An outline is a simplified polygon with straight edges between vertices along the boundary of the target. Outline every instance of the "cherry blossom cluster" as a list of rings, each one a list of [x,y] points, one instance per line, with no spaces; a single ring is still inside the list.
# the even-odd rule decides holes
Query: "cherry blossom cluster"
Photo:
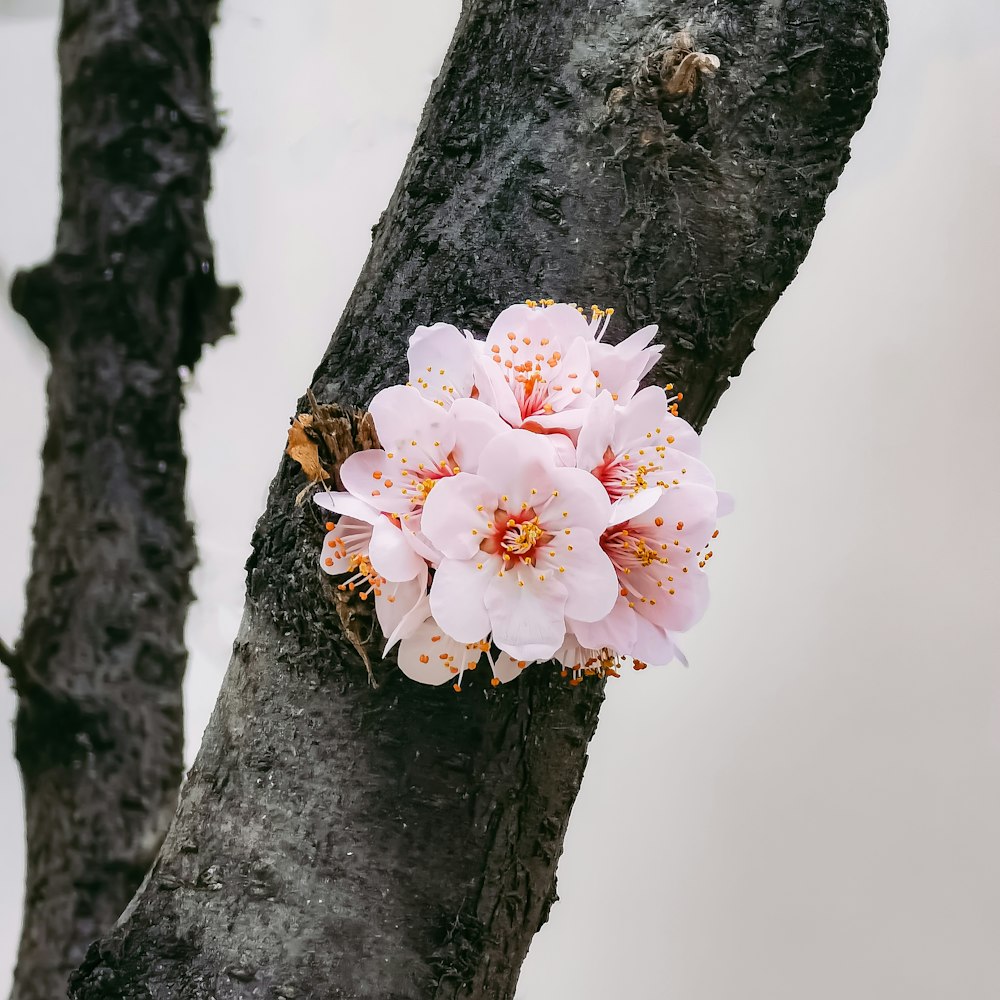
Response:
[[[446,323],[418,327],[408,342],[409,382],[379,391],[369,406],[382,448],[352,454],[339,469],[344,492],[318,492],[315,501],[340,517],[328,523],[320,563],[328,574],[345,577],[339,588],[372,601],[389,650],[398,644],[398,665],[407,676],[427,684],[451,683],[460,691],[464,672],[488,661],[494,685],[512,680],[529,664],[556,659],[574,682],[587,674],[615,675],[622,662],[665,664],[681,656],[673,639],[702,617],[708,597],[705,567],[726,501],[699,456],[700,440],[662,387],[638,388],[663,349],[651,344],[657,328],[645,327],[613,347],[602,340],[613,311],[593,308],[589,317],[573,305],[529,301],[503,310],[483,341]]]

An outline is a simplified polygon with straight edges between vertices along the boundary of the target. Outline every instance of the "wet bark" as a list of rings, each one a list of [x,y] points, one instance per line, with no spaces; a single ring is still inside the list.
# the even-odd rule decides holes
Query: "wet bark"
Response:
[[[685,391],[684,415],[701,425],[750,350],[754,334],[801,262],[873,97],[887,34],[882,0],[603,0],[469,0],[396,192],[375,231],[372,252],[311,386],[319,402],[361,408],[381,385],[405,379],[404,341],[416,322],[443,320],[482,331],[502,305],[530,296],[615,305],[617,335],[657,322],[667,351],[657,375]],[[244,619],[224,686],[173,824],[151,874],[115,930],[91,949],[71,991],[76,1000],[123,998],[510,998],[529,942],[553,903],[555,869],[603,694],[598,683],[569,689],[556,671],[539,666],[499,690],[472,674],[461,693],[417,687],[377,660],[373,690],[351,639],[367,630],[357,607],[343,616],[316,564],[323,530],[312,504],[294,504],[304,481],[295,464],[284,459],[254,538]],[[677,32],[688,30],[694,49],[721,60],[715,77],[688,61]],[[344,416],[343,437],[357,436],[357,423]]]
[[[182,401],[180,366],[193,367],[203,347],[228,331],[235,291],[217,286],[203,208],[209,187],[209,153],[220,138],[211,100],[209,30],[215,18],[216,0],[148,4],[135,0],[65,0],[59,43],[62,89],[62,208],[54,254],[50,262],[14,277],[11,301],[49,351],[48,424],[24,623],[20,641],[4,652],[17,692],[15,747],[25,794],[27,859],[24,920],[13,989],[13,1000],[53,1000],[66,995],[68,978],[93,940],[115,923],[156,855],[176,805],[183,765],[181,684],[186,660],[183,630],[195,550],[184,502],[185,461],[178,424]]]

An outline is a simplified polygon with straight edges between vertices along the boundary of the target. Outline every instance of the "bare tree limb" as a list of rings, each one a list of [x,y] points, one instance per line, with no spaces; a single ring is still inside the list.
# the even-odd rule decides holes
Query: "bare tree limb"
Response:
[[[655,321],[667,346],[662,372],[686,392],[686,415],[701,425],[750,350],[754,334],[801,262],[873,97],[887,34],[882,0],[597,0],[468,0],[398,188],[375,232],[373,250],[311,387],[320,402],[362,407],[379,387],[405,379],[404,340],[415,324],[439,319],[482,331],[502,306],[527,296],[616,305],[622,316],[618,335]],[[245,615],[226,680],[173,825],[150,877],[114,932],[93,947],[73,984],[75,1000],[152,997],[510,998],[530,940],[554,901],[554,872],[603,694],[599,684],[569,690],[556,672],[536,666],[505,689],[466,685],[462,694],[410,684],[387,664],[375,664],[380,687],[374,691],[316,570],[321,530],[312,511],[293,502],[303,482],[295,464],[285,460],[254,538]],[[352,415],[344,413],[345,432],[358,432]]]
[[[58,48],[62,87],[62,209],[54,255],[48,263],[15,276],[10,299],[49,351],[48,425],[23,632],[14,657],[3,647],[18,689],[15,746],[25,791],[27,863],[24,921],[13,990],[13,1000],[52,1000],[65,994],[68,977],[92,940],[113,924],[154,858],[174,808],[182,770],[183,629],[195,552],[184,503],[185,462],[178,423],[182,402],[180,366],[194,366],[204,346],[228,331],[235,293],[216,284],[203,207],[209,186],[209,155],[219,138],[209,79],[211,29],[217,0],[171,0],[154,6],[137,0],[65,0]]]

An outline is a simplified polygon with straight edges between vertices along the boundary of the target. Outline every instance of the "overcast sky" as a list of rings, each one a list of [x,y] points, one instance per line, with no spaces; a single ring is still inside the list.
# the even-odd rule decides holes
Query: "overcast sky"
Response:
[[[757,348],[704,434],[706,459],[739,504],[716,545],[710,613],[684,645],[693,666],[628,675],[612,685],[559,869],[560,901],[527,958],[517,1000],[844,1000],[997,1000],[1000,986],[1000,645],[996,628],[1000,547],[995,399],[1000,352],[996,299],[1000,253],[1000,6],[993,0],[891,0],[892,38],[880,94],[804,267],[758,336]],[[324,347],[370,245],[370,230],[392,190],[458,13],[459,0],[385,0],[365,6],[334,0],[224,0],[216,42],[216,82],[229,133],[217,160],[210,218],[221,276],[243,286],[237,336],[209,352],[194,377],[184,421],[190,457],[189,493],[202,551],[189,627],[188,756],[193,756],[226,664],[242,606],[244,560],[294,405]],[[49,255],[58,208],[56,2],[0,0],[0,279]],[[0,305],[0,553],[0,635],[13,640],[21,617],[44,422],[45,357],[5,303]],[[23,858],[18,777],[10,756],[0,754],[0,992],[10,975],[17,940]],[[11,719],[14,700],[3,690],[0,714]]]

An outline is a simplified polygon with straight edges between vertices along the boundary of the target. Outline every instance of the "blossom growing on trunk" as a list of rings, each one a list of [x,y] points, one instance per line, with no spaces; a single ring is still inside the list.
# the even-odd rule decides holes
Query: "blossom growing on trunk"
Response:
[[[425,398],[443,408],[449,408],[455,400],[471,396],[474,376],[473,361],[477,346],[470,335],[449,324],[437,323],[430,326],[418,326],[410,338],[407,353],[409,368],[408,386],[415,388]]]
[[[613,607],[617,588],[613,567],[597,541],[610,515],[610,500],[596,479],[581,470],[556,466],[556,452],[544,437],[519,430],[494,437],[482,452],[478,474],[462,473],[440,482],[425,504],[422,527],[431,544],[444,554],[430,588],[430,606],[438,623],[458,641],[471,642],[490,632],[496,645],[516,659],[531,660],[551,657],[564,641],[567,615],[583,621],[597,621]]]
[[[439,480],[456,475],[464,469],[473,471],[478,467],[479,455],[487,441],[508,428],[494,411],[475,399],[458,399],[446,410],[427,400],[411,387],[393,386],[378,393],[371,403],[370,409],[382,447],[353,454],[343,464],[340,473],[345,489],[357,499],[375,510],[395,515],[412,547],[424,557],[433,561],[440,557],[421,534],[421,519],[424,503]]]
[[[510,681],[532,664],[555,658],[575,684],[588,675],[613,676],[631,657],[637,669],[679,658],[674,638],[701,617],[707,601],[706,565],[716,521],[731,505],[699,458],[700,442],[693,428],[677,415],[677,401],[659,387],[638,388],[663,350],[652,343],[657,328],[647,326],[615,345],[604,341],[614,311],[592,308],[589,318],[575,305],[530,301],[501,311],[483,342],[447,323],[417,327],[408,345],[409,383],[379,391],[369,407],[381,446],[349,456],[338,471],[345,491],[320,493],[316,501],[341,517],[329,525],[321,561],[325,572],[346,577],[339,588],[374,601],[388,652],[398,644],[398,665],[412,680],[461,688],[465,673],[489,662],[493,686]]]
[[[717,533],[718,495],[712,487],[697,483],[684,483],[665,490],[658,486],[645,490],[641,496],[623,503],[631,507],[628,517],[610,525],[602,534],[600,545],[614,566],[620,589],[613,609],[600,622],[572,622],[573,629],[582,644],[592,648],[608,647],[644,662],[664,664],[677,655],[672,636],[693,626],[702,617],[708,602],[707,577],[703,570],[713,551],[708,547]]]
[[[331,576],[348,576],[338,587],[342,591],[357,594],[361,600],[373,599],[377,617],[384,634],[389,635],[426,593],[428,576],[427,564],[408,545],[399,527],[382,514],[371,511],[348,494],[324,492],[314,496],[318,505],[341,515],[336,523],[328,522],[320,559],[321,569]]]

